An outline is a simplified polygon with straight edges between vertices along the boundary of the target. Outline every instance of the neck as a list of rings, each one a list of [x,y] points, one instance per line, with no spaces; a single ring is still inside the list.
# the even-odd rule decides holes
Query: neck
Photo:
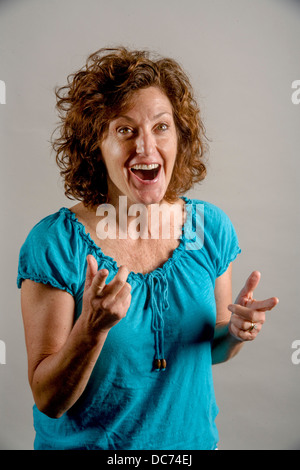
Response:
[[[131,201],[125,196],[117,196],[108,198],[108,204],[100,206],[97,210],[97,216],[103,216],[102,222],[107,224],[110,223],[113,228],[112,232],[116,232],[116,238],[125,239],[129,238],[134,239],[140,238],[169,239],[179,238],[181,234],[184,217],[184,203],[180,198],[172,204],[163,199],[158,203],[151,204],[135,203]],[[108,218],[105,221],[106,213]]]

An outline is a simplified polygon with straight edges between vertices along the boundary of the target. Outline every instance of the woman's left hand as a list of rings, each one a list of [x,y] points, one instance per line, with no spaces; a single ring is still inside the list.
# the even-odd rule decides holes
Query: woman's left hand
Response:
[[[228,308],[232,313],[229,325],[229,332],[240,341],[251,341],[256,337],[265,321],[265,312],[273,309],[278,304],[279,299],[275,297],[260,301],[253,299],[253,292],[259,283],[261,275],[259,271],[253,271],[247,280],[243,288],[239,294],[234,304],[230,304]]]

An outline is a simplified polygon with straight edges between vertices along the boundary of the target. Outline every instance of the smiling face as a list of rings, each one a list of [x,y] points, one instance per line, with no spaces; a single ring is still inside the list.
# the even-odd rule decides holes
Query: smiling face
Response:
[[[155,86],[135,91],[129,107],[126,112],[111,121],[106,134],[100,145],[102,155],[107,171],[108,197],[110,201],[116,201],[117,196],[126,195],[129,203],[142,203],[147,205],[161,202],[166,192],[172,173],[177,153],[177,134],[173,116],[172,106],[167,96]]]

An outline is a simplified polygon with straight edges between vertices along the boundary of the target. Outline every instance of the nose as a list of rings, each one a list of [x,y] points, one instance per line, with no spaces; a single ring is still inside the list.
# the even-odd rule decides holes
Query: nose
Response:
[[[153,153],[155,146],[155,141],[154,136],[150,133],[152,132],[145,131],[140,133],[139,134],[136,139],[136,153],[142,155],[149,156]]]

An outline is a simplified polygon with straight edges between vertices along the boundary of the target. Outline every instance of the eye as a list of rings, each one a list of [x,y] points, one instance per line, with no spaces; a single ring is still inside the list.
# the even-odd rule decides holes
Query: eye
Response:
[[[117,132],[121,134],[122,135],[128,136],[129,135],[134,132],[133,131],[131,128],[124,126],[126,127],[122,127],[118,129],[117,128]]]
[[[162,131],[163,132],[167,130],[168,130],[169,126],[165,123],[161,123],[155,128],[159,131]]]

